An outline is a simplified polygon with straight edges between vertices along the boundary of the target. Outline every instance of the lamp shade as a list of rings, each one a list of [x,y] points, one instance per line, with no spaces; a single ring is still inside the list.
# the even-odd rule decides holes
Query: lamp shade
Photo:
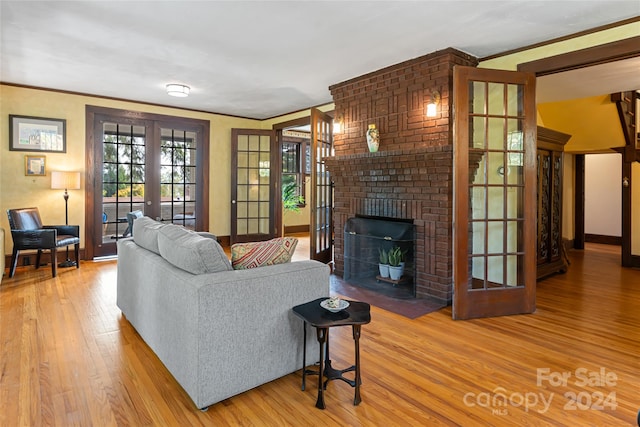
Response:
[[[51,176],[51,189],[56,189],[75,190],[80,189],[80,172],[52,171]]]

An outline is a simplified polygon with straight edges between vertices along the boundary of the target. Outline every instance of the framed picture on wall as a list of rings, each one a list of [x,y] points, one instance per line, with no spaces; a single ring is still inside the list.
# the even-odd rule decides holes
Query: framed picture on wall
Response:
[[[29,151],[66,153],[66,120],[14,115],[9,115],[9,142],[11,151]]]
[[[38,155],[25,155],[25,176],[46,176],[46,157]]]

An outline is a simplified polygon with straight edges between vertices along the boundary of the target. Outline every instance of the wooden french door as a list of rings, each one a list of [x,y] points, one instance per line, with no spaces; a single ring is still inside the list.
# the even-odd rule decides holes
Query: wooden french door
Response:
[[[277,188],[277,179],[279,174],[278,161],[279,151],[275,143],[275,131],[267,130],[243,129],[232,129],[231,190],[231,243],[269,240],[277,236],[275,216]]]
[[[193,230],[208,230],[208,157],[209,123],[206,121],[88,106],[87,111],[87,183],[87,201],[86,216],[87,258],[116,255],[116,240],[132,235],[126,216],[128,212],[140,210],[143,214],[159,221],[177,224]]]
[[[323,159],[333,155],[333,146],[332,131],[333,121],[330,116],[316,109],[311,108],[311,193],[310,202],[311,208],[310,231],[310,258],[327,263],[331,262],[333,258],[333,222],[332,218],[333,208],[333,187],[331,178]]]
[[[536,264],[536,141],[535,74],[483,69],[468,67],[455,67],[454,72],[454,281],[453,319],[464,319],[534,312],[535,308]]]

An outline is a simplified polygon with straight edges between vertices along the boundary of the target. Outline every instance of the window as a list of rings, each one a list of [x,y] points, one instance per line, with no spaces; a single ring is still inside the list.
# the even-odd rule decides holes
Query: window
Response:
[[[287,136],[286,131],[283,137],[282,152],[282,181],[283,201],[295,197],[299,197],[298,206],[304,206],[305,186],[305,177],[309,163],[308,158],[310,153],[308,149],[309,145],[307,142],[308,138],[304,140],[300,138],[294,138]]]

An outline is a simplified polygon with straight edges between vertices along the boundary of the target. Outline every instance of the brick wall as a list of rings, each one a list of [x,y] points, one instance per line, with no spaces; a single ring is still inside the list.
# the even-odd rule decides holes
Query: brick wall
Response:
[[[330,87],[335,105],[335,117],[343,120],[343,132],[334,136],[335,157],[325,160],[334,180],[335,271],[341,275],[344,268],[344,224],[348,218],[361,215],[413,220],[417,232],[416,255],[416,289],[418,297],[430,297],[448,303],[452,297],[452,194],[453,142],[450,119],[453,67],[457,65],[476,66],[477,59],[451,48],[392,66]],[[380,147],[377,153],[368,153],[365,132],[371,122],[380,130]],[[426,105],[437,90],[440,97],[437,116],[433,118],[426,117]]]

